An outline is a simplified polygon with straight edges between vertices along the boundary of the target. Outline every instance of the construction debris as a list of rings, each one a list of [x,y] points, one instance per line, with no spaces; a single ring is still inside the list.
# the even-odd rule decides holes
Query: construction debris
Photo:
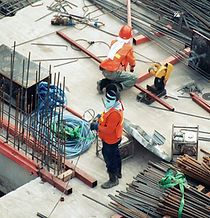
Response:
[[[161,146],[161,145],[163,145],[158,141],[162,139],[162,143],[165,141],[163,136],[159,133],[157,135],[157,131],[156,130],[153,136],[154,137],[149,136],[141,127],[130,122],[129,120],[125,119],[124,120],[124,129],[131,135],[144,147],[162,159],[169,162],[171,161],[171,157],[166,153],[163,150]]]
[[[197,85],[195,81],[191,81],[189,82],[181,87],[182,88],[178,88],[177,92],[180,92],[182,95],[186,93],[189,94],[191,92],[197,93],[197,94],[201,93],[202,95],[202,90],[204,89],[202,89]]]

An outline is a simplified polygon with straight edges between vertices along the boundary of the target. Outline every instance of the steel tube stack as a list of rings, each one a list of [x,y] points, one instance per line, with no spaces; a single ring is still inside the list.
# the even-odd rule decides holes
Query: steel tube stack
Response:
[[[165,189],[160,188],[158,183],[164,176],[166,172],[169,167],[174,167],[173,165],[164,162],[158,163],[154,163],[150,161],[147,168],[142,172],[140,172],[128,186],[125,191],[116,191],[119,193],[116,195],[108,195],[112,200],[109,205],[115,211],[125,217],[163,217],[163,215],[168,215],[174,217],[178,217],[178,213],[182,196],[179,186],[175,186],[171,188]],[[184,205],[182,213],[182,217],[203,217],[201,218],[207,217],[210,212],[210,198],[190,185],[184,188]]]
[[[148,0],[150,1],[142,0],[144,1],[132,0],[132,27],[137,30],[141,34],[153,41],[156,45],[160,47],[172,56],[176,58],[180,61],[186,65],[188,65],[189,56],[185,55],[182,51],[185,47],[189,47],[191,44],[193,32],[195,30],[200,33],[209,38],[210,36],[209,28],[210,26],[210,22],[209,13],[210,5],[209,1],[205,0],[195,0],[191,1],[187,0],[183,1],[170,1]],[[111,1],[109,0],[88,0],[93,4],[99,7],[125,23],[127,23],[127,5],[118,0]],[[204,77],[208,78],[208,74],[207,74],[200,69],[194,69],[199,72]],[[147,12],[142,13],[142,9]]]
[[[177,164],[177,168],[181,170],[181,172],[205,184],[210,186],[210,165],[208,161],[206,160],[210,159],[208,157],[204,157],[202,164],[188,155],[186,154],[184,155],[179,157],[176,162]]]

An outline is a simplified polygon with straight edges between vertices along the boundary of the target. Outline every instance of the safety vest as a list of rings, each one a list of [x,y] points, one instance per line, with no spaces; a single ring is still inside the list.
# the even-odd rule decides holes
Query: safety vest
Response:
[[[102,113],[100,118],[98,122],[99,124],[99,129],[98,134],[99,132],[99,137],[105,142],[108,144],[113,144],[117,142],[122,138],[123,130],[123,110],[121,110],[119,111],[113,108],[106,112],[106,113],[104,112]],[[110,134],[104,132],[102,128],[107,126],[108,122],[113,122],[113,120],[108,119],[109,117],[113,112],[115,113],[117,112],[120,116],[119,122],[118,123],[116,127],[113,131],[114,132],[108,133]]]
[[[116,52],[113,60],[111,59],[106,59],[100,64],[100,68],[104,69],[111,72],[115,72],[118,70],[124,69],[126,72],[126,68],[129,62],[130,66],[135,66],[135,58],[133,54],[133,50],[132,46],[128,43],[125,43],[121,49],[120,49]],[[111,44],[111,47],[116,41],[118,40],[113,40]]]

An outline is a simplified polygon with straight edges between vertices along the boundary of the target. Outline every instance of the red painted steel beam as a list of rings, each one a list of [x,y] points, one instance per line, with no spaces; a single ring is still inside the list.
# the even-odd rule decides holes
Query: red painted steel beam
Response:
[[[40,165],[23,154],[19,151],[14,148],[8,144],[0,140],[0,153],[7,157],[22,167],[29,172],[35,174],[33,175],[38,176],[38,172],[41,167]]]
[[[72,193],[72,189],[71,187],[66,185],[67,184],[53,175],[48,171],[44,169],[41,169],[39,172],[39,176],[41,177],[42,181],[50,183],[52,185],[65,194],[68,195]]]
[[[192,95],[192,100],[195,102],[204,109],[208,112],[210,113],[210,104],[203,99],[199,97],[199,96],[192,92],[190,92],[191,97]]]
[[[136,84],[135,87],[141,91],[145,93],[153,99],[161,104],[167,108],[171,111],[174,111],[175,110],[174,107],[171,106],[165,102],[161,99],[159,98],[155,95],[146,89],[145,89],[142,87]]]
[[[142,44],[151,40],[152,39],[150,39],[145,36],[141,34],[139,35],[134,37],[133,40],[134,44],[137,45]],[[154,35],[160,37],[164,35],[160,33],[155,33]]]
[[[45,152],[45,148],[47,151],[47,147],[46,149],[45,146],[36,140],[31,136],[30,136],[25,133],[24,132],[23,139],[23,143],[24,143],[28,146],[32,148],[34,148],[34,142],[35,144],[35,150],[39,152]],[[20,134],[22,138],[22,133],[18,130],[20,129],[15,128],[15,126],[11,123],[10,122],[9,129],[9,133],[15,137],[18,138]],[[8,121],[0,117],[4,129],[7,130],[8,126]],[[55,152],[52,151],[52,154],[54,158],[55,156]]]
[[[76,166],[72,163],[68,161],[65,161],[65,165],[68,171],[69,168],[70,169],[75,171],[75,177],[76,177],[92,188],[96,186],[97,186],[97,180],[89,175],[84,171],[77,167],[74,167]]]
[[[47,182],[51,184],[57,188],[59,190],[67,195],[72,193],[72,189],[70,186],[66,186],[66,184],[61,180],[52,175],[51,173],[46,170],[42,168],[42,166],[37,163],[26,156],[19,151],[14,148],[8,144],[0,140],[0,153],[7,157],[29,172],[34,174],[35,176],[39,176],[43,179],[42,180]]]
[[[171,56],[160,62],[163,65],[167,63],[170,63],[174,65],[175,64],[179,62],[181,57],[182,58],[184,59],[185,57],[180,55],[178,56]],[[146,71],[138,75],[139,79],[137,80],[137,84],[153,76],[152,74],[148,73],[148,71]],[[189,56],[190,50],[189,46],[188,48],[185,48],[182,52],[185,54]]]
[[[150,41],[150,40],[152,40],[147,37],[141,34],[139,35],[134,37],[133,40],[134,44],[137,45]],[[159,37],[164,36],[164,34],[157,32],[158,33],[154,33],[154,35]],[[169,29],[172,29],[172,26],[169,25],[165,26]]]
[[[204,100],[204,99],[200,97],[196,94],[192,92],[190,92],[190,95],[193,97],[197,98],[201,101],[206,105],[209,107],[210,107],[210,104]]]
[[[56,31],[56,33],[68,42],[72,44],[73,45],[78,48],[89,56],[93,58],[95,60],[100,63],[102,62],[102,60],[92,53],[90,52],[82,46],[77,43],[77,42],[73,40],[69,37],[60,31]]]
[[[73,114],[82,119],[83,119],[82,115],[81,115],[72,109],[66,106],[64,106],[64,108]]]
[[[208,107],[205,103],[201,101],[197,98],[196,97],[192,97],[192,100],[195,102],[205,110],[209,113],[210,113],[210,107]]]
[[[97,184],[97,180],[86,173],[82,170],[76,167],[75,176],[86,184],[91,187],[95,187]],[[34,145],[33,141],[32,142],[32,136],[31,138],[30,136],[31,140],[28,140],[26,135],[24,135],[24,143],[29,146],[33,148],[32,146]],[[65,168],[69,169],[73,169],[74,171],[75,166],[71,163],[66,160],[64,164],[65,164]],[[15,132],[15,128],[13,124],[10,123],[9,132],[11,134],[14,136]],[[8,123],[9,122],[4,119],[1,118],[0,119],[2,119],[2,123],[4,128],[7,129]],[[40,150],[44,152],[44,148],[45,146],[40,143],[36,146],[41,146]],[[80,118],[81,115],[69,108],[70,112],[74,112],[75,116],[77,114]],[[56,155],[55,157],[53,150],[52,153],[53,153],[53,157],[56,161]],[[14,147],[15,151],[17,150]],[[16,133],[19,134],[21,133]],[[29,139],[29,136],[28,137]]]

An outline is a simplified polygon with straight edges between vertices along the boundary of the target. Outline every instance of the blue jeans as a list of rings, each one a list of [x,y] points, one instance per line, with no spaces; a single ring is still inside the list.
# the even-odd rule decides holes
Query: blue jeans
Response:
[[[111,173],[116,174],[119,167],[120,165],[121,167],[121,157],[118,146],[120,144],[121,140],[121,138],[117,143],[113,144],[107,144],[107,143],[103,141],[103,145],[102,150],[103,157],[106,164],[106,166],[108,173]]]

